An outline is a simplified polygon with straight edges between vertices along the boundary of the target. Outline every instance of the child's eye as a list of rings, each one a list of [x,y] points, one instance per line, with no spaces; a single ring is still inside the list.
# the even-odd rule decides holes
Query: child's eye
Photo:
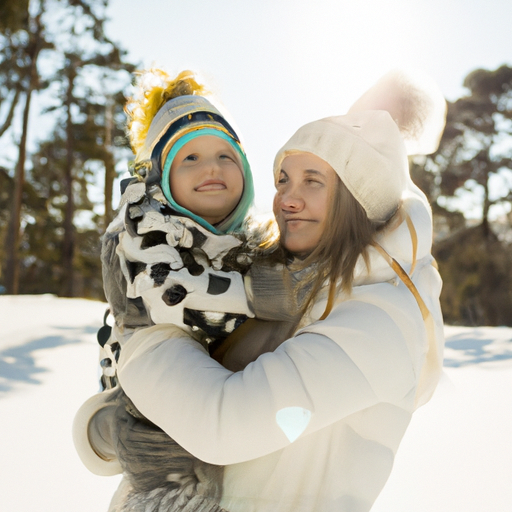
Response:
[[[222,154],[221,156],[220,154],[220,159],[225,159],[233,161],[233,159],[230,155],[226,154]]]
[[[189,156],[185,157],[184,161],[197,161],[197,155],[191,154],[193,155],[187,155]]]

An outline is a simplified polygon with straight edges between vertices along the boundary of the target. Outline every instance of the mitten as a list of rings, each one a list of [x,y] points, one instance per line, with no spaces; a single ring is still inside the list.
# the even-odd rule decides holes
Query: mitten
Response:
[[[193,456],[172,439],[158,427],[140,415],[129,398],[125,395],[119,399],[115,412],[112,433],[117,457],[134,490],[138,492],[145,492],[164,487],[170,490],[175,490],[180,488],[187,489],[187,495],[198,494],[216,499],[220,498],[223,474],[222,467],[204,463]]]

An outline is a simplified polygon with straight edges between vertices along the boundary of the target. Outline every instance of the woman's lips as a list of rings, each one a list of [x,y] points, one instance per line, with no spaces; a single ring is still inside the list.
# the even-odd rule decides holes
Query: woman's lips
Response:
[[[289,217],[284,219],[286,223],[305,222],[316,222],[314,219],[298,218]]]
[[[220,180],[207,180],[199,185],[199,186],[195,188],[195,191],[202,192],[221,190],[226,189],[226,186],[224,182]]]
[[[312,223],[315,223],[316,221],[312,219],[296,218],[287,218],[286,220],[285,218],[285,223],[288,229],[300,229],[302,225],[303,226],[308,225]]]

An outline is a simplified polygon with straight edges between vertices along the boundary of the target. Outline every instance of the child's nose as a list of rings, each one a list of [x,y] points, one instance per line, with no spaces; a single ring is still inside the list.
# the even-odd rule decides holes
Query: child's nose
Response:
[[[206,161],[205,164],[208,171],[214,173],[220,171],[221,167],[219,161],[215,158],[211,158]]]

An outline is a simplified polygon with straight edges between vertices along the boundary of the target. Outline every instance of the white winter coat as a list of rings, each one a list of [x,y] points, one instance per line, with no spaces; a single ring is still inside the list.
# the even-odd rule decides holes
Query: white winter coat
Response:
[[[329,316],[323,321],[313,321],[324,312],[325,300],[319,300],[312,311],[312,323],[301,330],[271,353],[264,354],[240,372],[232,373],[210,358],[201,346],[190,338],[169,339],[176,335],[173,326],[157,325],[133,335],[122,349],[119,377],[125,391],[143,414],[158,425],[187,450],[204,461],[226,466],[221,506],[231,512],[364,512],[370,509],[389,476],[396,452],[416,406],[429,398],[437,382],[442,360],[442,318],[438,300],[442,282],[430,256],[432,234],[430,209],[423,194],[413,185],[404,199],[403,210],[408,213],[418,237],[416,258],[410,229],[404,219],[397,228],[385,230],[379,237],[379,243],[409,274],[416,259],[412,280],[432,316],[424,320],[417,299],[377,251],[370,247],[371,270],[367,272],[363,263],[359,264],[351,297],[341,295]],[[75,423],[75,441],[84,461],[92,471],[102,474],[115,472],[116,463],[108,463],[94,455],[87,443],[83,420]],[[92,415],[97,405],[90,404],[82,416]]]

